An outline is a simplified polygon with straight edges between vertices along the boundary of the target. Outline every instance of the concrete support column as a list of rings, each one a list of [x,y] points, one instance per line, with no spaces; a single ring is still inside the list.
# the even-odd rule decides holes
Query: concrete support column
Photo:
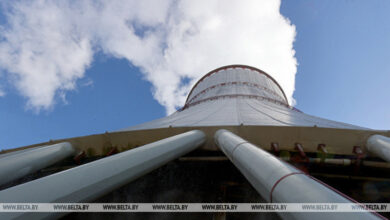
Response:
[[[379,157],[388,162],[390,162],[390,138],[380,135],[373,135],[369,137],[367,141],[367,148],[369,152],[374,154],[374,155]]]
[[[1,191],[0,192],[0,203],[12,203],[29,202],[40,203],[83,202],[92,201],[109,192],[126,184],[171,161],[197,148],[205,142],[205,135],[202,131],[195,130],[174,136],[155,142],[127,151],[95,161],[67,170]],[[57,218],[67,213],[0,213],[0,219],[22,218],[30,219]]]
[[[353,201],[345,197],[334,189],[325,185],[314,178],[306,174],[285,162],[280,160],[267,152],[236,135],[226,130],[222,129],[215,132],[215,142],[232,162],[236,166],[263,198],[270,202],[285,203],[351,203]],[[279,215],[286,219],[314,219],[318,220],[323,219],[377,219],[381,216],[369,212],[353,213],[336,213],[328,212],[320,213],[306,212],[284,213],[280,212]]]
[[[35,172],[43,168],[47,167],[68,157],[74,154],[75,150],[69,142],[61,143],[29,149],[4,154],[0,156],[0,185],[7,183],[31,173]]]

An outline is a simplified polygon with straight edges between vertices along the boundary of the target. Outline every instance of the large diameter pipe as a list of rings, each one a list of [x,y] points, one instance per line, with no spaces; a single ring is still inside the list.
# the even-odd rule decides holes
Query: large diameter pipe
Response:
[[[286,203],[350,203],[352,201],[330,188],[322,184],[316,180],[290,165],[282,161],[265,151],[248,142],[240,137],[226,130],[222,129],[215,132],[215,142],[263,198],[269,202]],[[366,212],[358,213],[333,213],[329,212],[319,213],[308,213],[297,212],[293,213],[279,213],[283,218],[292,219],[378,219],[377,215]]]
[[[55,144],[52,145],[23,150],[19,152],[18,151],[4,154],[0,158],[0,185],[7,183],[31,173],[35,172],[43,168],[47,167],[68,157],[74,154],[75,151],[71,144],[67,142]]]
[[[0,203],[41,203],[82,202],[92,201],[105,194],[165,164],[170,161],[183,155],[195,149],[205,142],[205,135],[202,131],[194,130],[174,136],[105,158],[98,160],[67,170],[20,185],[5,190],[0,192]],[[31,219],[56,218],[62,215],[61,213],[0,213],[0,219],[21,218]]]
[[[386,161],[390,162],[390,138],[380,135],[373,135],[369,137],[367,141],[367,148],[369,152],[381,158]]]

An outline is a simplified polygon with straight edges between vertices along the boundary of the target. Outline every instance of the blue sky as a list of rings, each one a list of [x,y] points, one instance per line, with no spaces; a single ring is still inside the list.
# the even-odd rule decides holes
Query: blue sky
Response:
[[[295,56],[299,64],[296,76],[294,97],[297,102],[296,107],[306,113],[334,120],[376,129],[390,129],[390,61],[390,1],[283,1],[279,12],[289,19],[296,29],[297,33],[294,44]],[[47,109],[36,111],[25,106],[28,98],[21,95],[19,90],[9,82],[10,78],[4,77],[0,78],[0,86],[6,93],[0,100],[0,150],[47,141],[51,139],[65,138],[112,131],[165,116],[166,110],[152,95],[153,85],[140,70],[137,66],[133,65],[127,59],[106,52],[104,48],[94,53],[90,64],[85,66],[85,74],[77,80],[77,87],[66,92],[65,101],[61,99],[61,93],[56,93],[55,104]],[[0,17],[3,23],[5,19],[4,12]],[[3,68],[3,75],[7,72]]]
[[[283,1],[281,13],[290,19],[297,27],[297,36],[294,46],[299,64],[296,79],[296,90],[294,94],[298,104],[296,107],[307,113],[322,117],[375,129],[390,129],[390,64],[389,60],[390,52],[390,1]]]

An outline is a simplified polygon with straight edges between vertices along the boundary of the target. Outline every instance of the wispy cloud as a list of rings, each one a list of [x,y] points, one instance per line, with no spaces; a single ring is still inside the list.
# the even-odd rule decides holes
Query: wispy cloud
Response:
[[[168,113],[173,112],[175,108],[183,105],[186,95],[193,83],[209,70],[228,64],[245,64],[257,67],[271,74],[282,86],[291,102],[295,84],[296,62],[293,46],[295,35],[295,27],[279,13],[280,0],[248,0],[244,1],[230,0],[214,0],[188,1],[184,0],[100,1],[85,0],[77,1],[12,1],[3,5],[7,21],[0,29],[0,67],[7,72],[9,80],[28,101],[26,105],[37,110],[53,107],[57,96],[64,96],[65,92],[76,88],[77,81],[84,77],[85,71],[93,62],[93,54],[99,51],[118,58],[125,58],[134,65],[140,68],[146,78],[154,87],[154,98],[166,108]],[[190,79],[188,84],[181,83],[182,79]]]

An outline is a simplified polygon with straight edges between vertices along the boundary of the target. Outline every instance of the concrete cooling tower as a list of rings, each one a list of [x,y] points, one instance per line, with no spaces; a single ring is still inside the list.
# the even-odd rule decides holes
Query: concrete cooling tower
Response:
[[[305,114],[289,105],[286,95],[281,87],[271,76],[264,72],[253,67],[241,65],[232,65],[216,69],[208,73],[197,82],[188,95],[185,105],[181,110],[167,117],[136,126],[131,127],[123,130],[135,130],[174,127],[226,126],[288,126],[333,128],[352,129],[366,129],[360,127],[323,119]]]
[[[108,203],[219,203],[348,203],[365,202],[388,203],[390,199],[390,131],[379,131],[321,118],[307,114],[291,106],[282,88],[275,79],[265,72],[253,67],[242,65],[231,65],[218,68],[204,75],[192,88],[183,107],[169,116],[120,130],[92,135],[58,140],[2,151],[0,155],[0,203],[76,203],[85,202]],[[222,212],[177,213],[173,212],[133,213],[72,213],[56,212],[36,213],[30,212],[0,213],[0,219],[25,218],[67,218],[74,219],[118,217],[149,219],[159,218],[218,219],[251,219],[255,218],[292,219],[379,219],[384,217],[374,212],[352,212],[348,213],[322,212]]]

